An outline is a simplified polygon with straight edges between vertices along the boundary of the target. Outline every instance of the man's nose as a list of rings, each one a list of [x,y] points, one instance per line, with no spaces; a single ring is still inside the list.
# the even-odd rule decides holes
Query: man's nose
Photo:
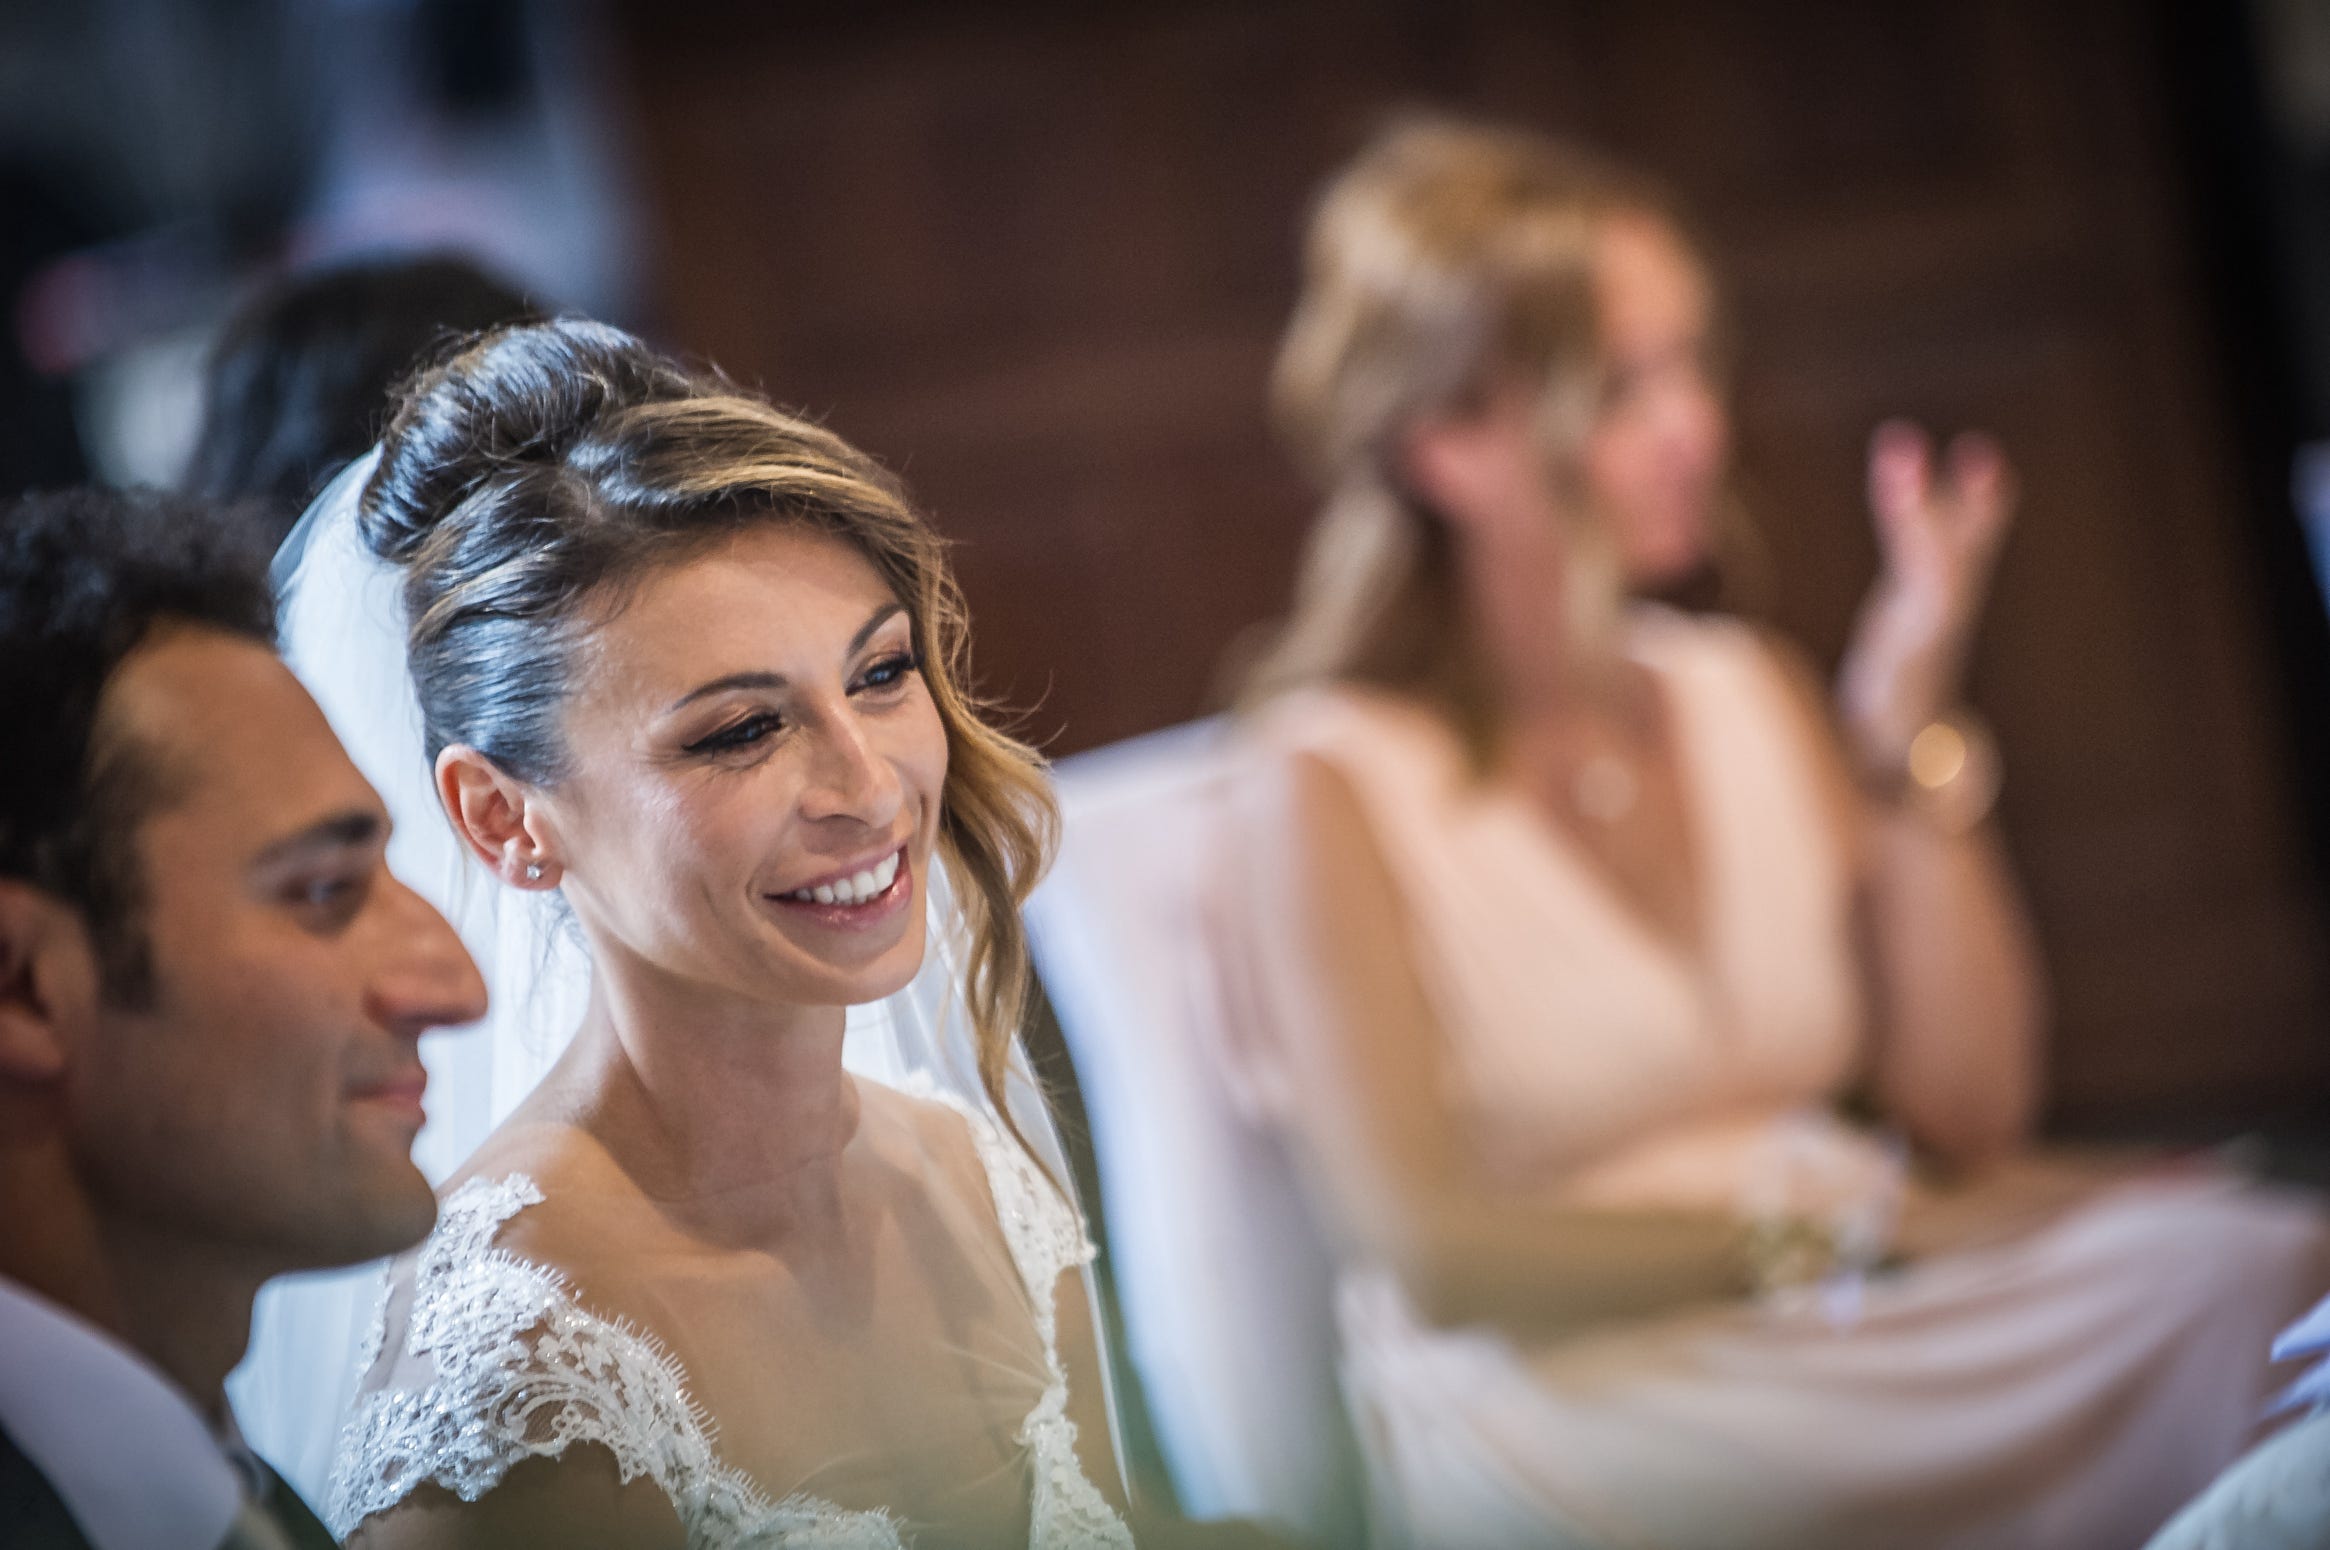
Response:
[[[387,883],[392,897],[383,901],[393,917],[386,924],[391,937],[385,963],[370,989],[371,1010],[381,1023],[413,1039],[433,1028],[465,1025],[481,1020],[487,1009],[487,992],[483,977],[453,928],[435,908],[393,878]]]

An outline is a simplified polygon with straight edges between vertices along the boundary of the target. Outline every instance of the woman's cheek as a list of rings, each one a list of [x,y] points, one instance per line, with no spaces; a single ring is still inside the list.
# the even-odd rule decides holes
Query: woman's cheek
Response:
[[[948,747],[944,725],[927,694],[922,698],[925,720],[913,776],[923,811],[925,826],[935,824],[949,763]]]

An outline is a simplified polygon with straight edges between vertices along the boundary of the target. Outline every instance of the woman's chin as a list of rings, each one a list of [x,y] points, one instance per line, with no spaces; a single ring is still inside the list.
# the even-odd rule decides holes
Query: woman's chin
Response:
[[[921,944],[917,942],[911,955],[891,955],[867,971],[853,975],[853,992],[844,1005],[864,1005],[883,1000],[903,992],[914,981],[922,962]]]
[[[904,991],[915,979],[924,958],[924,934],[918,930],[863,961],[837,962],[828,956],[812,964],[800,964],[801,972],[792,984],[776,992],[777,998],[807,1005],[859,1006],[878,1002]]]
[[[1628,544],[1622,559],[1628,589],[1633,595],[1655,597],[1689,586],[1708,572],[1714,560],[1698,529],[1678,524],[1672,531],[1643,536]]]

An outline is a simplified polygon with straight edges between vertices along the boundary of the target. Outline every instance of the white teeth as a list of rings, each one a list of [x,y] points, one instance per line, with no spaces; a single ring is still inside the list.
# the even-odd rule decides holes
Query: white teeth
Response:
[[[894,852],[874,866],[833,882],[794,891],[782,896],[791,901],[849,905],[865,903],[887,891],[895,880],[903,853]]]

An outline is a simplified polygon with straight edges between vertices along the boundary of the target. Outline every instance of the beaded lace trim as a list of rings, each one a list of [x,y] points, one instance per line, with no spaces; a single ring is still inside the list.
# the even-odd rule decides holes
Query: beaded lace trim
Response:
[[[468,1182],[448,1199],[418,1261],[404,1355],[432,1364],[436,1380],[424,1388],[380,1390],[363,1396],[341,1432],[327,1508],[328,1524],[339,1538],[427,1482],[474,1502],[526,1457],[556,1457],[578,1440],[612,1452],[623,1482],[651,1477],[675,1506],[691,1549],[905,1550],[904,1528],[886,1511],[854,1511],[800,1492],[774,1503],[716,1454],[711,1425],[688,1395],[684,1371],[647,1331],[583,1311],[563,1277],[493,1245],[502,1225],[544,1196],[530,1177]],[[1073,1213],[1038,1167],[991,1119],[924,1081],[906,1090],[957,1111],[968,1126],[986,1171],[1007,1244],[1028,1291],[1045,1352],[1048,1385],[1018,1433],[1033,1462],[1030,1550],[1132,1546],[1129,1530],[1080,1467],[1057,1343],[1054,1293],[1059,1275],[1095,1254]],[[363,1365],[371,1368],[385,1339],[385,1290]]]

